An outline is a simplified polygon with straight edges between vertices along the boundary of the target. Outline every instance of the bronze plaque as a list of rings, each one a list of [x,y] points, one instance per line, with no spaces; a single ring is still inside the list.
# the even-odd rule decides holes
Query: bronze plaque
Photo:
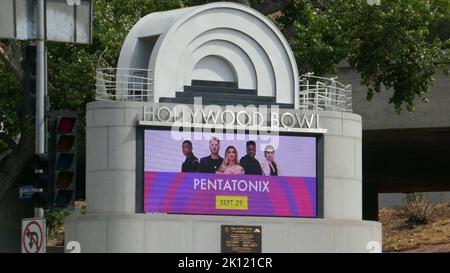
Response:
[[[221,253],[262,253],[262,226],[243,226],[221,225]]]

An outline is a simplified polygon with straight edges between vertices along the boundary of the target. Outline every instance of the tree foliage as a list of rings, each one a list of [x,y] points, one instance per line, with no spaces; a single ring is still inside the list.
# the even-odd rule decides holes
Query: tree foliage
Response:
[[[368,87],[367,97],[370,101],[374,94],[388,88],[393,92],[389,102],[393,104],[399,114],[405,105],[408,111],[414,111],[414,98],[425,96],[431,88],[434,74],[440,69],[446,70],[446,63],[450,63],[450,56],[448,51],[450,22],[450,1],[442,0],[399,0],[381,1],[381,5],[368,5],[366,0],[347,1],[343,0],[328,1],[324,0],[294,0],[277,20],[283,30],[291,29],[289,38],[301,72],[313,72],[317,74],[336,73],[336,64],[345,59],[361,74],[362,83]]]
[[[397,112],[402,111],[402,105],[406,105],[408,111],[414,111],[414,100],[416,96],[422,97],[428,93],[432,84],[433,76],[439,68],[446,69],[445,63],[449,62],[450,58],[449,52],[445,48],[449,41],[442,41],[438,35],[430,37],[430,31],[441,22],[449,18],[450,8],[450,1],[437,1],[411,0],[407,1],[395,0],[385,1],[379,6],[372,6],[362,5],[358,9],[362,11],[352,17],[350,32],[350,50],[349,59],[351,63],[361,74],[363,83],[368,86],[368,99],[372,98],[375,93],[380,92],[383,88],[394,90],[389,102],[394,104]]]
[[[300,73],[314,72],[317,76],[336,72],[336,64],[347,57],[349,40],[348,33],[345,28],[346,17],[350,11],[349,4],[341,1],[301,1],[295,0],[285,10],[276,21],[285,34],[288,38],[296,58]]]

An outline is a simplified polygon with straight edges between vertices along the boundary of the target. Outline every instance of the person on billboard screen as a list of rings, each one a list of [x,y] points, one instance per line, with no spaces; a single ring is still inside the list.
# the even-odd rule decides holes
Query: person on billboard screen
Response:
[[[238,162],[238,153],[235,147],[233,146],[228,146],[225,152],[225,158],[219,169],[216,173],[225,174],[244,174],[244,168],[241,167]]]
[[[256,145],[255,141],[251,140],[246,143],[247,154],[241,158],[239,164],[244,168],[245,172],[245,174],[250,175],[261,175],[263,174],[261,166],[259,162],[255,157],[256,153]]]
[[[220,140],[216,137],[212,137],[209,142],[209,147],[211,154],[208,156],[201,158],[199,168],[198,172],[202,173],[216,173],[223,162],[223,158],[219,156],[220,144]]]
[[[261,165],[263,172],[264,175],[269,176],[277,176],[281,175],[280,172],[280,167],[275,161],[275,150],[273,146],[268,144],[265,148],[264,152],[265,160]]]
[[[193,154],[193,146],[191,141],[187,140],[185,140],[182,144],[182,151],[186,158],[182,165],[181,171],[186,173],[190,173],[197,172],[199,167],[199,161],[197,157]]]

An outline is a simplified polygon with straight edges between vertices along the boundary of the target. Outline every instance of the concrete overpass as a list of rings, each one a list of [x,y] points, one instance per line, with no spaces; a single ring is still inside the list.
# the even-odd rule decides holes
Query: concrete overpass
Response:
[[[450,191],[450,161],[448,157],[450,153],[450,78],[439,72],[434,76],[435,81],[428,98],[428,102],[424,102],[418,98],[415,103],[416,112],[410,113],[405,110],[398,116],[394,111],[394,106],[388,102],[393,91],[383,91],[375,95],[372,101],[366,101],[367,87],[361,85],[360,75],[346,64],[339,67],[338,80],[346,84],[352,84],[353,106],[353,112],[362,116],[363,124],[363,199],[366,206],[363,210],[364,219],[377,219],[378,197],[385,203],[380,205],[393,205],[401,203],[402,193],[417,192],[435,192]],[[450,194],[441,194],[438,199],[450,199]],[[388,199],[377,193],[399,193],[395,195],[390,194]]]

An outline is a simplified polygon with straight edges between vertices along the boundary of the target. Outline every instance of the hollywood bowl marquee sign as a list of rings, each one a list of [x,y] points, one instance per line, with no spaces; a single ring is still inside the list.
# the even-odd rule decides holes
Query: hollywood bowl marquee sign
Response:
[[[378,223],[362,221],[361,118],[357,114],[331,111],[322,105],[328,95],[306,94],[306,100],[329,111],[321,111],[304,102],[295,57],[288,43],[279,30],[268,18],[247,6],[228,2],[216,2],[204,5],[149,14],[137,22],[125,39],[116,68],[97,72],[97,101],[87,104],[86,131],[86,214],[66,217],[65,241],[78,241],[85,252],[366,252],[367,242],[381,242],[381,229]]]
[[[236,129],[281,132],[286,131],[312,133],[326,133],[326,129],[320,128],[320,120],[318,112],[281,112],[279,107],[275,106],[261,106],[257,107],[253,106],[229,106],[223,107],[215,105],[210,105],[203,107],[199,104],[194,104],[194,107],[179,104],[172,107],[160,105],[143,106],[143,120],[140,121],[140,125],[144,125],[165,126],[169,125],[173,128],[180,127],[189,127],[223,129],[227,129],[232,130]]]
[[[327,131],[320,128],[318,112],[280,111],[279,106],[241,106],[231,105],[225,106],[211,105],[203,106],[196,99],[194,105],[177,104],[170,106],[163,104],[155,104],[143,107],[143,119],[139,123],[143,132],[143,146],[137,149],[144,150],[143,201],[142,211],[148,213],[267,216],[318,217],[322,212],[318,206],[322,201],[318,196],[322,182],[317,160],[323,156],[320,144],[321,134]],[[180,171],[179,167],[184,159],[178,150],[183,144],[188,140],[192,149],[203,157],[192,169]],[[247,141],[254,141],[255,153],[252,165],[247,165],[244,158],[235,158],[239,155],[244,156],[248,151]],[[276,152],[277,160],[269,163],[268,146]],[[210,170],[213,155],[226,163],[219,163]],[[234,157],[228,157],[229,148],[235,151]],[[262,171],[268,164],[277,169]],[[236,161],[235,165],[225,165],[229,160]],[[218,145],[217,155],[212,145]],[[226,150],[222,156],[220,147]]]

